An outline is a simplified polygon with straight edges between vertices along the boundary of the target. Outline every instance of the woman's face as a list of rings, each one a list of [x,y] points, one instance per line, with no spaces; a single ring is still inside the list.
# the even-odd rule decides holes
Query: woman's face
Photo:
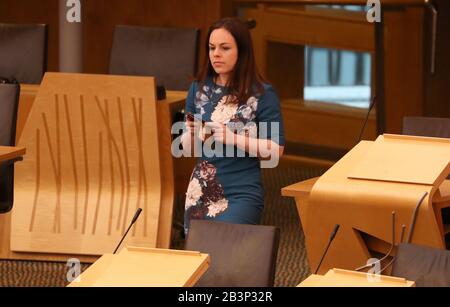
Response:
[[[209,47],[209,55],[211,63],[216,73],[223,76],[228,75],[233,71],[238,59],[238,49],[237,44],[234,38],[231,33],[224,29],[220,28],[213,31],[210,36]]]

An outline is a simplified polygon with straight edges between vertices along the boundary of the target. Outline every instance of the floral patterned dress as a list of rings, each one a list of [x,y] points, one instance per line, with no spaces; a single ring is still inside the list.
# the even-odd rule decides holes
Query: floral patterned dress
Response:
[[[259,224],[264,204],[264,193],[261,178],[261,170],[259,158],[251,157],[248,153],[240,152],[236,147],[228,148],[222,144],[224,153],[234,152],[233,155],[211,157],[202,151],[202,155],[193,171],[186,196],[185,209],[185,232],[188,233],[190,219],[204,219],[241,224]],[[207,122],[218,122],[226,125],[239,134],[244,134],[255,137],[270,139],[281,145],[284,145],[284,134],[279,102],[278,98],[273,88],[265,83],[263,95],[249,97],[248,101],[231,104],[227,102],[237,99],[228,93],[228,88],[217,85],[210,81],[200,89],[198,82],[194,82],[190,88],[186,102],[186,114],[191,113]],[[264,134],[259,131],[260,123],[267,123]],[[272,130],[273,123],[277,125],[279,131]]]

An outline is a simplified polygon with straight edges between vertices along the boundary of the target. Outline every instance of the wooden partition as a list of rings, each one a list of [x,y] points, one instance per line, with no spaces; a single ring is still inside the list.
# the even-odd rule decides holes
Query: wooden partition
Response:
[[[195,166],[195,158],[172,158],[166,154],[170,152],[172,139],[171,130],[172,124],[178,113],[185,108],[185,100],[187,96],[187,92],[181,91],[167,91],[166,99],[158,100],[157,109],[158,125],[160,129],[159,139],[161,155],[161,163],[165,165],[163,175],[170,173],[169,169],[174,171],[167,180],[175,180],[175,184],[174,189],[176,194],[185,194],[189,181],[190,174]],[[16,142],[19,142],[24,126],[27,120],[39,89],[39,85],[21,85],[20,99],[17,123]]]
[[[11,250],[17,252],[59,253],[64,254],[99,255],[111,251],[125,231],[138,206],[145,210],[130,235],[129,242],[148,247],[169,246],[171,221],[163,223],[159,220],[163,212],[173,206],[173,192],[162,179],[159,143],[159,134],[153,78],[57,74],[47,74],[25,124],[19,143],[29,150],[22,166],[16,166],[16,194],[11,231]]]
[[[114,26],[119,24],[160,27],[192,27],[201,29],[201,39],[205,38],[207,30],[210,24],[223,16],[230,16],[232,1],[224,0],[132,0],[125,1],[116,0],[88,0],[82,2],[83,38],[83,51],[84,73],[107,73],[112,42]],[[58,71],[59,43],[59,0],[0,0],[0,22],[11,23],[45,23],[49,25],[49,47],[48,65],[49,71]],[[203,49],[199,57],[203,57]]]
[[[173,159],[170,154],[172,137],[170,133],[173,119],[178,111],[184,107],[186,92],[178,92],[168,91],[166,99],[158,101],[156,105],[159,132],[158,137],[160,156],[162,187],[162,195],[159,224],[159,228],[165,230],[158,233],[158,247],[168,248],[170,245],[170,235],[174,198],[174,193],[184,193],[188,178],[185,159]],[[10,238],[11,214],[7,214],[0,216],[0,228],[1,232],[0,241],[0,258],[5,259],[20,259],[62,261],[69,259],[73,255],[65,255],[34,253],[22,253],[12,252],[10,248]],[[39,85],[22,85],[19,107],[17,130],[17,142],[19,142],[21,136],[25,125],[32,109],[40,87]],[[92,262],[98,257],[80,256],[76,256],[85,262]]]

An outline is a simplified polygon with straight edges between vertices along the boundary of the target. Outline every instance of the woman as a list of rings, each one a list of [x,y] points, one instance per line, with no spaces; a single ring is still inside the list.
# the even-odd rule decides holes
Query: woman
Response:
[[[264,204],[264,193],[261,181],[261,170],[260,160],[278,161],[284,151],[284,137],[279,100],[273,88],[269,85],[264,83],[256,68],[252,43],[250,33],[245,23],[236,18],[225,18],[213,24],[209,30],[205,47],[207,56],[203,70],[190,88],[186,103],[186,129],[181,140],[184,151],[192,152],[196,144],[205,141],[205,135],[197,132],[206,131],[210,136],[204,145],[214,143],[212,148],[221,149],[225,157],[218,154],[212,156],[204,151],[192,174],[186,197],[185,210],[185,231],[187,235],[190,219],[204,219],[241,224],[259,224]],[[207,122],[203,129],[199,129],[201,121],[193,120],[192,115]]]

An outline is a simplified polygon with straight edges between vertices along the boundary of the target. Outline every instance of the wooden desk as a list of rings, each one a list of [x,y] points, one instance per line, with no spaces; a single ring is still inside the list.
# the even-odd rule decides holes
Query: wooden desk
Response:
[[[158,101],[157,108],[158,124],[165,133],[160,136],[160,151],[167,153],[171,151],[171,144],[172,138],[170,133],[174,117],[177,112],[184,109],[187,93],[183,91],[167,91],[167,95],[166,99]],[[180,159],[171,158],[167,155],[162,155],[162,169],[173,169],[173,179],[167,178],[169,180],[174,180],[174,190],[175,194],[183,194],[186,192],[190,176],[196,162],[196,158],[178,158]],[[39,85],[31,85],[23,84],[21,88],[19,108],[18,112],[16,142],[18,142],[20,138],[37,94],[39,90]]]
[[[409,235],[412,216],[418,201],[424,193],[428,193],[418,212],[412,243],[445,249],[445,236],[449,230],[449,225],[443,225],[441,213],[442,209],[450,206],[450,184],[446,177],[450,168],[449,160],[450,144],[448,140],[440,139],[385,135],[375,142],[364,141],[359,144],[320,178],[315,178],[286,187],[282,191],[283,196],[294,196],[305,236],[305,242],[311,267],[316,268],[322,255],[331,231],[336,224],[342,225],[323,264],[321,274],[334,267],[338,267],[351,270],[364,264],[371,256],[371,252],[386,254],[389,249],[392,236],[392,211],[396,211],[396,245],[399,240],[402,224],[406,225],[406,235]]]
[[[210,259],[209,255],[196,252],[158,249],[149,249],[128,247],[124,249],[117,255],[107,254],[103,256],[82,274],[79,281],[72,282],[68,287],[114,287],[131,286],[154,287],[192,287],[207,270],[209,266]]]
[[[24,155],[26,151],[26,149],[25,148],[15,147],[0,146],[0,162],[4,161],[11,160]]]
[[[168,248],[170,244],[170,233],[171,229],[174,198],[174,194],[178,186],[188,185],[182,182],[189,180],[189,174],[180,173],[185,170],[177,165],[185,163],[181,159],[174,160],[170,154],[171,150],[172,135],[171,134],[172,121],[176,112],[184,108],[186,92],[178,91],[168,91],[166,100],[161,100],[157,102],[157,119],[158,130],[162,132],[158,136],[160,159],[161,176],[162,187],[161,196],[161,202],[159,228],[165,230],[158,233],[157,246],[161,248]],[[33,253],[15,253],[10,250],[10,238],[11,216],[8,214],[0,216],[0,259],[42,260],[47,261],[66,261],[72,255],[43,254]],[[24,128],[34,104],[35,100],[40,88],[40,85],[22,85],[19,105],[17,125],[17,142],[21,138]],[[96,256],[77,256],[82,262],[92,262],[99,258]],[[176,177],[177,184],[174,183]]]
[[[405,280],[407,279],[380,275],[377,279],[376,275],[372,277],[366,273],[336,269],[332,269],[325,275],[311,275],[297,287],[415,287],[415,282]]]

